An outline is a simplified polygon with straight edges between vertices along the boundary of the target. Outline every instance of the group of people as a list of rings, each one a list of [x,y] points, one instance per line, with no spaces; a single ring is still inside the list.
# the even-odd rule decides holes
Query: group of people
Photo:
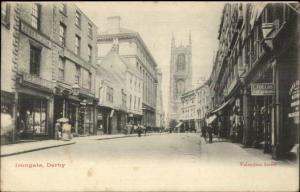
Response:
[[[209,143],[212,143],[213,137],[213,128],[210,124],[206,125],[206,123],[202,128],[201,130],[202,136],[207,144],[207,133],[209,138]]]
[[[138,136],[141,137],[141,133],[142,135],[143,131],[146,136],[146,131],[147,131],[145,127],[138,123],[136,124],[130,123],[129,122],[126,126],[125,134],[131,134],[135,132],[138,133]]]

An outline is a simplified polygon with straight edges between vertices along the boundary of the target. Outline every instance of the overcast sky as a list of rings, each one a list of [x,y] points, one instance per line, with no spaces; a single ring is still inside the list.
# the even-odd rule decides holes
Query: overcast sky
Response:
[[[177,45],[181,43],[185,46],[188,42],[188,35],[190,30],[192,35],[192,44],[193,78],[194,84],[201,77],[209,77],[212,68],[213,60],[213,56],[217,48],[217,35],[222,9],[225,3],[219,2],[81,2],[76,4],[98,27],[98,31],[105,31],[107,27],[106,17],[111,16],[121,16],[121,27],[133,30],[138,32],[146,44],[157,63],[158,67],[161,68],[163,75],[163,90],[164,108],[167,115],[169,91],[169,77],[170,59],[171,51],[170,52],[172,32],[174,34]]]

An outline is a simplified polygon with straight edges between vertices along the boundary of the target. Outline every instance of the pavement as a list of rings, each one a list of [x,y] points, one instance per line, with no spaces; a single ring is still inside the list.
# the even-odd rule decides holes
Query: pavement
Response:
[[[283,161],[273,161],[270,154],[265,154],[260,150],[248,148],[242,148],[239,144],[223,141],[214,140],[212,144],[206,144],[199,134],[191,133],[175,133],[171,134],[157,134],[149,136],[99,140],[95,137],[76,138],[76,144],[42,150],[1,158],[1,186],[3,191],[123,191],[299,191],[299,165]]]
[[[137,134],[132,134],[128,135],[122,134],[115,134],[113,135],[99,135],[89,136],[75,137],[71,140],[70,141],[58,140],[49,140],[37,141],[25,142],[13,144],[5,145],[1,146],[1,153],[0,157],[4,157],[8,156],[17,155],[24,153],[32,152],[34,151],[43,150],[56,147],[62,147],[62,146],[75,144],[83,140],[104,140],[121,138],[128,137],[137,137]],[[147,136],[159,134],[164,134],[162,133],[149,133],[145,135]]]

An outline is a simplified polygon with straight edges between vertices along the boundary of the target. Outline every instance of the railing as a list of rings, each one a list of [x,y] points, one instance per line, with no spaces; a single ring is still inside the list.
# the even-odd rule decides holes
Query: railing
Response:
[[[53,82],[42,78],[38,76],[27,73],[22,73],[22,80],[25,82],[27,82],[37,85],[50,89],[53,89],[54,87],[55,86]]]

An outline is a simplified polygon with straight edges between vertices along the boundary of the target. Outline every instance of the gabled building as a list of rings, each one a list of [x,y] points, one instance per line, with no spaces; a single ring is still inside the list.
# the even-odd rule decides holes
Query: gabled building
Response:
[[[142,84],[143,80],[137,69],[128,64],[119,54],[119,44],[115,41],[112,48],[108,53],[101,61],[100,66],[105,69],[116,78],[119,80],[119,83],[117,91],[124,92],[125,96],[123,95],[115,99],[120,100],[123,105],[122,99],[125,99],[126,105],[121,106],[126,108],[121,111],[125,112],[126,118],[126,123],[141,123],[142,117]],[[125,124],[123,122],[122,127],[125,128]],[[117,110],[119,109],[113,108]]]

